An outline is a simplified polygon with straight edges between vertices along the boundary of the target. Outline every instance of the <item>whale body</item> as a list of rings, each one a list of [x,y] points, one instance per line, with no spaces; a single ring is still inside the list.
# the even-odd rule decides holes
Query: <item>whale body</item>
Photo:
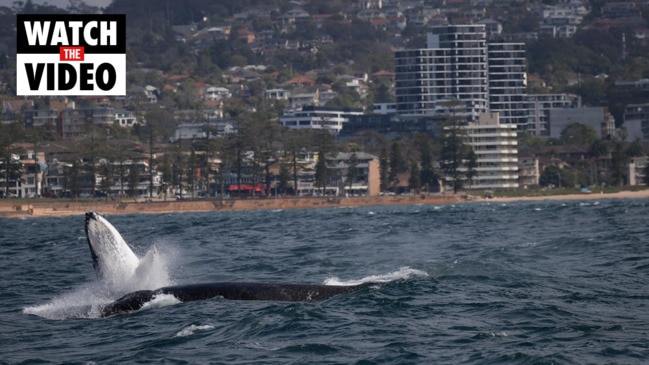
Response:
[[[196,284],[165,286],[152,290],[135,290],[100,309],[103,317],[136,311],[158,297],[164,295],[171,295],[176,299],[181,302],[209,299],[216,297],[235,300],[285,301],[287,302],[304,301],[315,301],[327,299],[337,295],[350,293],[366,287],[373,283],[346,286],[332,285],[297,284],[239,282],[214,282]],[[126,243],[118,231],[102,216],[95,212],[91,211],[86,213],[86,234],[93,261],[93,265],[100,279],[110,279],[115,286],[119,280],[130,280],[137,279],[138,269],[155,255],[155,249],[149,252],[143,259],[139,259]]]
[[[304,301],[308,302],[327,299],[334,296],[354,292],[371,284],[369,283],[351,286],[314,285],[304,284],[287,284],[240,282],[214,282],[208,283],[182,285],[165,287],[154,290],[141,290],[130,293],[102,308],[101,315],[104,317],[138,310],[161,294],[173,295],[178,300],[183,302],[207,299],[217,297],[236,300],[283,301],[289,302]]]

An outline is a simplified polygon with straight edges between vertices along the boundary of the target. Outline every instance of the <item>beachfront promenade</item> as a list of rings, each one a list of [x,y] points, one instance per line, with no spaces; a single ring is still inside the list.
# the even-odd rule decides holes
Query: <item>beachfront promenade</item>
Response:
[[[351,207],[393,205],[436,204],[449,204],[470,201],[483,201],[504,203],[518,201],[559,200],[582,200],[624,198],[649,198],[649,189],[637,191],[623,191],[615,193],[603,194],[598,193],[545,196],[499,197],[486,200],[464,195],[406,195],[362,197],[299,197],[244,199],[234,199],[220,200],[216,199],[153,201],[126,199],[119,201],[92,200],[80,201],[72,201],[65,199],[0,199],[0,217],[16,217],[60,216],[82,214],[90,209],[105,214],[159,213],[182,212],[229,211],[292,209],[302,209],[336,207]]]
[[[351,207],[381,205],[436,204],[444,204],[462,201],[463,197],[451,195],[447,196],[435,195],[421,196],[412,196],[339,197],[301,197],[242,199],[229,199],[225,200],[213,199],[187,200],[152,200],[154,201],[127,199],[120,201],[90,200],[77,202],[64,199],[58,199],[0,200],[0,217],[58,216],[81,214],[87,211],[92,210],[105,214],[159,213],[180,212],[225,211],[258,210],[293,209],[301,209],[335,207]]]

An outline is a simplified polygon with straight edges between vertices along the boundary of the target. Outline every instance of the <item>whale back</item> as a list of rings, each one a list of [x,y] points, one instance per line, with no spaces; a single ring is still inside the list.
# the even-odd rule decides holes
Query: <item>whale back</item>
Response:
[[[308,302],[325,300],[337,295],[352,293],[376,284],[369,282],[357,285],[349,286],[316,285],[310,284],[253,283],[248,282],[215,282],[211,283],[204,283],[164,287],[154,290],[141,290],[130,293],[103,307],[102,312],[102,317],[108,317],[116,314],[127,313],[139,310],[148,302],[153,300],[160,295],[171,295],[181,302],[185,302],[208,299],[216,297],[233,300],[273,301],[288,302]]]

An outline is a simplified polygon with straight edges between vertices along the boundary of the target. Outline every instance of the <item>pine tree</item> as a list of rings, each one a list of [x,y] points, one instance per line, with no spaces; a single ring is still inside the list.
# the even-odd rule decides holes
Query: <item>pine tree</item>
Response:
[[[137,197],[138,193],[139,178],[140,174],[138,165],[134,160],[129,168],[128,181],[128,192],[129,196],[133,198]]]
[[[321,188],[323,197],[326,195],[326,188],[328,176],[328,170],[326,162],[326,158],[324,152],[321,150],[318,154],[318,160],[316,164],[315,177],[315,186]]]
[[[464,168],[464,162],[470,149],[464,142],[465,131],[462,127],[466,120],[459,116],[463,104],[458,100],[450,101],[446,106],[452,112],[447,117],[443,130],[440,166],[444,173],[447,181],[450,181],[454,193],[457,193],[463,188],[466,175]]]
[[[380,178],[380,190],[383,192],[388,190],[389,186],[389,178],[388,180],[389,172],[389,161],[387,149],[385,147],[381,149],[379,160]]]
[[[434,170],[432,157],[430,140],[427,135],[422,135],[418,143],[420,159],[420,177],[419,177],[421,186],[427,186],[427,192],[430,191],[431,186],[437,185],[436,176]]]
[[[422,185],[420,178],[421,174],[420,167],[419,169],[419,165],[417,162],[413,161],[411,164],[410,170],[409,187],[414,193],[418,193]]]
[[[474,177],[477,175],[476,167],[478,166],[477,161],[477,157],[474,151],[471,147],[467,147],[466,158],[465,163],[466,171],[465,175],[470,187],[472,186]]]
[[[353,152],[350,157],[350,159],[346,177],[349,182],[349,189],[351,193],[353,185],[354,182],[358,176],[359,170],[358,172],[358,167],[359,161],[356,152]]]
[[[397,174],[407,171],[407,166],[401,150],[400,142],[396,141],[391,145],[389,164],[389,174],[388,176],[389,184],[392,188],[396,192],[400,182]]]

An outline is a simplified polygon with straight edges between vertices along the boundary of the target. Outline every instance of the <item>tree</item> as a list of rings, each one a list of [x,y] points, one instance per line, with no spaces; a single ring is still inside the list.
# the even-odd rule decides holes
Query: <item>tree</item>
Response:
[[[9,189],[13,181],[14,186],[17,186],[21,178],[23,171],[23,167],[18,158],[14,155],[12,150],[8,150],[6,151],[2,151],[0,163],[0,173],[2,173],[2,176],[0,176],[0,180],[3,180],[4,196],[8,196]]]
[[[177,144],[174,149],[174,162],[172,165],[172,184],[178,193],[180,198],[182,199],[183,190],[185,185],[184,180],[186,169],[186,160],[182,146],[182,141],[176,141]]]
[[[645,156],[645,152],[643,144],[641,140],[639,139],[635,139],[634,141],[630,143],[626,150],[626,156],[629,157],[638,157]]]
[[[592,158],[598,159],[604,157],[604,158],[607,156],[608,152],[608,146],[606,142],[600,139],[596,139],[598,140],[593,141],[589,150],[589,153]]]
[[[418,162],[412,161],[410,169],[409,188],[415,192],[416,193],[418,193],[420,188],[421,188],[421,178],[420,180],[421,173]]]
[[[0,179],[3,183],[4,196],[8,195],[10,183],[19,181],[23,170],[19,160],[14,156],[20,151],[12,145],[14,141],[21,141],[24,137],[24,128],[22,124],[18,123],[12,123],[10,124],[0,124],[0,172],[1,174]]]
[[[292,171],[293,191],[294,195],[298,196],[298,175],[299,169],[303,167],[299,162],[299,158],[301,153],[310,147],[309,136],[306,130],[292,129],[285,129],[284,139],[283,137],[286,154],[285,158],[290,159],[291,173]]]
[[[379,160],[380,178],[380,188],[382,192],[387,191],[389,187],[389,159],[387,150],[385,147],[381,149]]]
[[[318,154],[318,161],[316,162],[315,179],[315,186],[321,188],[323,197],[326,195],[326,188],[328,176],[328,169],[325,155],[324,151],[320,150]]]
[[[591,126],[580,123],[571,123],[564,128],[561,132],[560,137],[561,142],[565,145],[592,145],[595,141],[599,139],[596,130]]]
[[[221,202],[225,199],[226,190],[225,185],[226,178],[231,171],[233,164],[236,159],[236,137],[231,135],[227,135],[223,138],[219,139],[216,148],[216,155],[220,158],[221,162],[218,168],[217,173],[216,181],[218,185],[218,189]]]
[[[138,197],[138,188],[140,175],[139,166],[135,161],[132,161],[128,171],[128,193],[129,197],[134,198]]]
[[[156,109],[147,112],[144,118],[145,124],[139,128],[140,133],[139,138],[144,141],[158,138],[164,141],[168,141],[172,137],[173,137],[177,128],[178,124],[172,113],[167,110],[161,109]],[[192,109],[195,105],[191,105]]]
[[[466,166],[466,178],[468,182],[470,187],[472,186],[474,177],[477,175],[476,167],[478,166],[477,161],[477,156],[472,148],[468,148],[466,155],[465,168]]]
[[[431,187],[437,185],[436,176],[433,166],[433,162],[431,150],[430,138],[427,135],[423,134],[417,137],[417,144],[419,152],[420,162],[420,180],[421,186],[427,186],[427,193]]]
[[[99,174],[103,177],[100,183],[100,187],[106,195],[106,201],[111,193],[111,189],[113,182],[114,167],[111,161],[107,159],[103,159],[100,163],[99,170]]]
[[[291,177],[290,176],[290,169],[287,163],[283,163],[280,165],[279,176],[279,180],[278,185],[279,193],[284,194],[286,194],[288,190]]]
[[[398,141],[394,141],[392,145],[390,150],[389,169],[388,177],[389,185],[393,188],[395,192],[399,184],[399,180],[398,175],[403,172],[407,171],[407,165],[403,156],[400,143]]]
[[[441,157],[440,166],[446,175],[446,179],[450,181],[454,193],[458,193],[463,187],[463,180],[465,177],[465,173],[462,169],[467,149],[463,142],[462,131],[457,127],[452,127],[445,131],[445,135],[442,139]]]
[[[383,103],[394,102],[394,97],[390,88],[389,82],[379,79],[378,81],[371,84],[371,100],[375,103]]]
[[[71,191],[71,197],[75,199],[78,197],[81,190],[80,184],[81,166],[82,163],[80,159],[74,159],[73,163],[68,165],[64,165],[64,181],[63,185],[64,191]]]
[[[352,152],[349,163],[347,171],[347,179],[349,182],[349,189],[351,193],[353,185],[354,182],[357,178],[359,173],[358,168],[359,161],[356,152]]]
[[[550,186],[552,185],[559,188],[564,187],[569,187],[575,185],[575,177],[573,173],[554,165],[551,165],[546,167],[540,177],[539,182],[540,186]]]
[[[465,132],[461,125],[463,119],[458,115],[462,108],[461,100],[454,100],[444,105],[452,112],[446,118],[443,129],[443,134],[441,138],[442,147],[440,153],[440,166],[445,175],[447,181],[450,181],[454,193],[458,193],[462,189],[466,175],[463,167],[467,154],[470,149],[465,145],[464,140]]]
[[[196,154],[194,149],[192,147],[190,154],[187,169],[187,185],[193,199],[195,196],[196,173],[197,163],[197,159]]]
[[[173,172],[169,155],[169,153],[164,153],[162,160],[162,164],[161,168],[162,178],[163,192],[165,200],[166,200],[167,189],[167,185],[172,183],[173,179]]]
[[[611,181],[610,182],[612,185],[621,186],[626,183],[628,158],[625,152],[624,143],[620,141],[615,143],[611,158],[611,177],[610,175]]]

